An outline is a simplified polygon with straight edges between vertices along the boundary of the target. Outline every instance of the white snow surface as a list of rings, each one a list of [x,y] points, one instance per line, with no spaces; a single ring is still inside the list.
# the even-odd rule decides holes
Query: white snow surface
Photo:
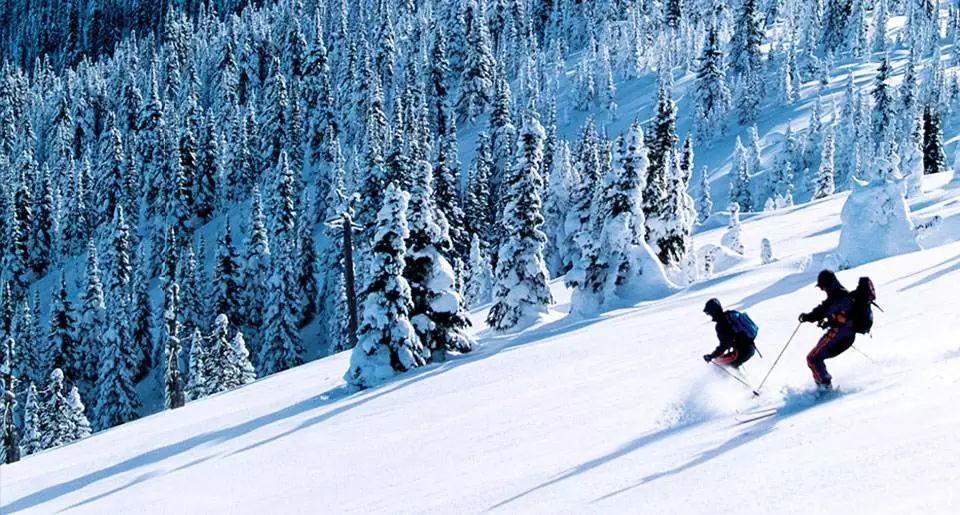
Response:
[[[923,251],[896,256],[838,273],[850,288],[862,274],[873,278],[884,313],[877,312],[874,338],[858,337],[857,348],[827,362],[841,394],[815,404],[803,393],[813,386],[804,358],[821,334],[811,325],[802,326],[763,390],[759,404],[786,404],[781,415],[740,425],[734,424],[734,410],[754,406],[749,392],[699,359],[716,345],[712,326],[700,309],[713,296],[732,309],[747,309],[761,327],[758,344],[764,356],[747,363],[745,372],[755,386],[796,327],[796,315],[818,303],[822,294],[812,286],[823,258],[837,249],[842,196],[744,219],[745,259],[667,298],[617,308],[593,317],[568,316],[570,294],[558,279],[551,284],[558,304],[532,328],[502,336],[483,329],[484,309],[471,313],[480,345],[475,352],[398,377],[382,387],[350,393],[342,381],[350,353],[338,354],[174,410],[150,416],[0,468],[0,513],[472,513],[489,511],[507,513],[952,513],[960,503],[958,448],[960,369],[959,313],[954,302],[960,272],[960,210],[957,191],[940,185],[910,202],[918,216],[940,214],[945,221]],[[770,238],[780,260],[761,267],[759,247],[762,236]],[[724,227],[698,233],[696,246],[718,243]]]

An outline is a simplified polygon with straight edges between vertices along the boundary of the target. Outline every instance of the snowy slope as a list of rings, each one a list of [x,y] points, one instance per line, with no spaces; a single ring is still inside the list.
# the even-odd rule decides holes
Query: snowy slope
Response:
[[[783,415],[735,426],[734,409],[752,406],[749,392],[704,364],[699,356],[713,348],[713,329],[701,311],[705,299],[717,295],[727,306],[745,309],[762,325],[759,346],[765,357],[748,363],[747,372],[756,384],[795,327],[797,314],[818,302],[821,294],[811,285],[823,259],[837,244],[843,195],[774,214],[757,215],[744,221],[748,260],[665,300],[621,308],[591,319],[564,317],[570,293],[555,283],[559,305],[549,319],[519,335],[495,336],[482,329],[477,353],[406,375],[382,387],[351,395],[341,383],[349,355],[339,354],[265,379],[251,386],[189,404],[181,410],[154,415],[0,469],[0,513],[277,513],[463,512],[824,513],[948,513],[960,503],[955,432],[960,416],[955,409],[960,381],[959,315],[953,301],[960,278],[960,243],[955,243],[960,225],[960,192],[931,183],[933,190],[912,205],[919,218],[934,213],[946,218],[939,233],[929,236],[928,250],[881,261],[839,274],[851,287],[860,274],[873,276],[885,313],[878,313],[874,339],[860,338],[856,346],[870,357],[852,350],[827,364],[844,394],[814,406],[801,394],[787,393]],[[768,383],[761,403],[783,401],[782,388],[807,389],[813,385],[803,357],[820,335],[813,326],[803,326]],[[759,240],[770,237],[778,262],[759,265]],[[722,228],[699,234],[697,245],[718,242]]]

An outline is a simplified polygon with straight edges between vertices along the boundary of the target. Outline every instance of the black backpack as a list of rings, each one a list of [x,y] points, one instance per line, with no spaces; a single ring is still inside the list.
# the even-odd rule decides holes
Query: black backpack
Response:
[[[874,286],[870,278],[866,277],[861,277],[858,282],[856,289],[851,293],[852,299],[851,318],[855,332],[862,334],[869,334],[873,325],[873,315],[872,306],[875,306],[876,295]]]

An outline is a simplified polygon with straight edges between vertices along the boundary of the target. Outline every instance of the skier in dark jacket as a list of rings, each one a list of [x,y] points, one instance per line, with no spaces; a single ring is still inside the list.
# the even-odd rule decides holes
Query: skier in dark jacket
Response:
[[[707,301],[703,311],[711,317],[716,324],[716,331],[719,343],[714,351],[703,356],[704,361],[738,368],[753,356],[756,348],[754,341],[736,333],[730,322],[730,315],[733,311],[724,311],[719,300],[714,298]]]
[[[832,386],[832,378],[826,369],[824,361],[837,356],[853,346],[856,334],[852,319],[849,314],[853,303],[852,295],[842,286],[834,273],[829,270],[824,270],[819,273],[816,286],[826,293],[827,298],[810,312],[801,314],[799,318],[799,322],[814,322],[827,331],[807,356],[807,362],[819,389],[828,391]]]

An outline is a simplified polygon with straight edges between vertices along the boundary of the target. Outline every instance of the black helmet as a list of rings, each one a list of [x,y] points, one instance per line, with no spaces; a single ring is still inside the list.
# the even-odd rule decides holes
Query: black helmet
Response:
[[[818,275],[816,285],[818,287],[826,289],[836,284],[838,281],[834,272],[826,269],[821,271]]]
[[[714,316],[719,314],[723,312],[722,306],[719,300],[715,298],[710,298],[706,303],[704,307],[703,312],[709,315]]]

